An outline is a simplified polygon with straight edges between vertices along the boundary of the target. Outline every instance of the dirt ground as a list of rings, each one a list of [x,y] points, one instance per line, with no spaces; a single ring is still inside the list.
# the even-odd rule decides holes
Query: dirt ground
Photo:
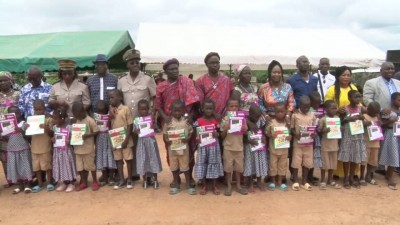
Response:
[[[134,189],[113,190],[107,186],[102,188],[97,192],[87,189],[81,192],[63,193],[42,191],[36,194],[24,194],[12,195],[12,189],[0,188],[0,224],[70,224],[83,224],[87,225],[96,224],[223,224],[383,224],[400,224],[400,191],[393,191],[387,188],[382,176],[375,175],[380,185],[363,187],[359,189],[346,189],[336,190],[330,189],[323,191],[315,187],[313,191],[309,192],[302,190],[298,192],[293,191],[283,192],[278,190],[262,192],[258,191],[256,193],[243,196],[234,191],[232,197],[216,196],[209,191],[206,196],[189,196],[186,192],[182,192],[175,196],[168,195],[169,185],[172,178],[165,161],[165,152],[160,134],[158,138],[164,170],[159,176],[161,187],[158,191],[151,188],[144,190],[140,183],[135,183]],[[0,183],[5,184],[4,174],[0,174]],[[400,180],[396,173],[396,180]],[[223,192],[224,187],[220,186]],[[320,172],[316,172],[317,177]]]

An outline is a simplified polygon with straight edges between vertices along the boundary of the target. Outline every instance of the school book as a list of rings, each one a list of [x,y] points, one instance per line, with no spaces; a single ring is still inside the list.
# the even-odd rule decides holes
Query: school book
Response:
[[[384,140],[383,133],[381,127],[377,125],[373,124],[373,125],[367,127],[369,141],[375,141]]]
[[[325,114],[326,113],[324,108],[322,107],[320,107],[314,111],[315,116],[324,116]]]
[[[17,123],[16,117],[14,113],[9,113],[11,114],[0,114],[0,119],[1,135],[4,136],[14,133],[16,131]]]
[[[171,130],[167,131],[167,136],[169,141],[171,141],[170,150],[174,151],[185,150],[187,145],[187,143],[183,143],[182,140],[186,138],[185,131],[185,129],[180,129],[176,130]]]
[[[363,122],[362,120],[357,120],[353,122],[349,122],[350,134],[353,135],[362,134],[364,133],[364,129]]]
[[[94,120],[95,119],[97,127],[100,133],[101,132],[105,132],[109,130],[109,116],[107,113],[106,115],[94,113],[93,116]]]
[[[330,128],[330,130],[326,135],[327,139],[341,139],[342,137],[341,127],[341,123],[340,118],[334,117],[335,118],[326,117],[325,120],[325,124],[326,128]]]
[[[70,144],[73,145],[83,145],[84,141],[83,139],[83,135],[86,133],[87,129],[87,128],[86,124],[72,124],[71,139]]]
[[[144,117],[136,117],[134,120],[134,126],[140,130],[139,137],[150,137],[155,135],[154,129],[151,128],[152,122],[152,118],[151,116],[148,116]]]
[[[236,134],[240,135],[245,133],[242,130],[242,128],[245,122],[245,112],[241,111],[229,111],[228,110],[227,115],[229,119],[230,128],[228,131],[228,133],[232,134]]]
[[[262,138],[263,134],[261,129],[260,128],[257,132],[257,133],[250,131],[247,134],[249,139],[257,141],[257,145],[256,146],[250,145],[251,147],[251,151],[261,151],[266,150],[266,147],[264,143],[262,143]]]
[[[54,137],[55,141],[53,145],[53,147],[60,149],[66,149],[67,147],[67,142],[69,133],[68,129],[64,128],[55,128],[54,133]]]
[[[115,149],[121,148],[122,143],[123,143],[126,138],[126,131],[124,127],[120,127],[120,128],[113,129],[108,131],[109,133],[110,138],[111,142],[113,148],[117,148]]]
[[[217,142],[213,135],[214,131],[215,133],[215,129],[214,125],[207,125],[205,126],[200,126],[196,128],[196,130],[200,140],[199,146],[201,147],[205,147],[216,146]]]
[[[26,123],[30,126],[26,129],[25,134],[28,135],[44,134],[44,128],[40,128],[40,125],[43,124],[44,126],[45,122],[45,116],[43,115],[36,115],[32,116],[28,116],[27,119]]]
[[[312,136],[316,131],[316,126],[300,126],[300,130],[299,131],[300,135],[300,139],[298,140],[298,144],[307,145],[312,145],[314,141],[314,138]]]
[[[290,147],[290,141],[286,140],[288,139],[286,138],[290,136],[289,131],[290,130],[286,127],[274,127],[273,130],[273,134],[277,135],[276,136],[276,138],[274,138],[274,148],[277,149],[286,149]]]

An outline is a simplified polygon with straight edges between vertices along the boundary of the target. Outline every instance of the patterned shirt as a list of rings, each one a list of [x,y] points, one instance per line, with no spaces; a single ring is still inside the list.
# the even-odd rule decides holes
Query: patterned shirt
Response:
[[[253,85],[252,86],[250,83],[252,92],[251,93],[243,91],[240,87],[237,86],[233,89],[239,92],[241,94],[240,99],[240,109],[244,111],[246,113],[246,117],[249,113],[249,110],[252,105],[260,106],[259,105],[259,98],[257,94],[257,86]]]
[[[288,111],[293,112],[294,110],[294,105],[295,105],[293,92],[292,87],[288,84],[282,84],[281,90],[272,88],[271,89],[269,81],[261,86],[258,93],[260,98],[263,100],[262,102],[265,108],[265,111],[269,113],[274,113],[274,108],[277,103],[285,103],[287,107]]]
[[[36,87],[33,87],[31,83],[26,84],[20,91],[20,97],[18,103],[19,110],[23,113],[26,117],[34,115],[33,102],[38,99],[44,100],[45,104],[45,108],[48,113],[51,111],[48,104],[49,100],[50,92],[52,88],[52,85],[42,81],[40,85]]]
[[[96,112],[96,107],[98,99],[99,100],[104,100],[108,106],[109,102],[108,92],[112,90],[117,88],[118,80],[118,79],[115,75],[107,73],[104,77],[100,77],[99,75],[92,76],[87,79],[86,85],[88,86],[91,103],[91,110],[92,112]]]

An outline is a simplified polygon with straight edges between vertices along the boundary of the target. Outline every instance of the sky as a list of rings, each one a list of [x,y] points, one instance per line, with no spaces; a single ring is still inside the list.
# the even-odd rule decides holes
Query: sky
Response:
[[[0,35],[41,33],[68,31],[109,30],[129,30],[133,39],[137,38],[137,30],[141,22],[162,23],[197,24],[219,26],[260,26],[292,28],[346,28],[361,38],[369,42],[383,51],[396,49],[400,49],[400,1],[396,0],[272,0],[162,0],[98,0],[94,1],[78,0],[56,0],[52,1],[40,0],[0,0]],[[162,34],[154,34],[159,36],[162,41]]]

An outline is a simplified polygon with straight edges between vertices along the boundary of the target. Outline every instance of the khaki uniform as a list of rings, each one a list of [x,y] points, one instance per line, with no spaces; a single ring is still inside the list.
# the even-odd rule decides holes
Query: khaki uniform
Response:
[[[153,78],[144,74],[143,72],[139,72],[138,76],[133,81],[129,73],[118,80],[117,88],[123,92],[124,105],[128,106],[130,109],[134,118],[138,116],[137,113],[137,103],[142,99],[147,99],[150,103],[152,99],[156,94],[156,84]]]
[[[322,165],[322,169],[327,170],[336,170],[337,168],[337,161],[339,148],[338,139],[327,139],[326,134],[322,136],[321,143],[321,151]],[[319,120],[318,129],[318,130],[322,130],[325,126],[326,120],[325,116]]]
[[[46,133],[43,134],[33,135],[31,141],[32,164],[32,168],[34,172],[39,171],[44,171],[52,169],[52,144],[50,136]],[[50,118],[46,118],[45,122],[45,126],[53,127],[52,126],[52,119]]]
[[[369,164],[369,165],[377,167],[378,165],[378,160],[380,145],[380,141],[369,141],[368,135],[368,131],[366,130],[364,133],[364,140],[366,141],[367,157],[367,161],[362,163],[362,165],[366,165]],[[365,121],[378,122],[378,118],[376,117],[371,117],[367,114],[364,114]]]
[[[85,139],[83,145],[78,145],[74,146],[74,150],[76,157],[76,165],[77,171],[94,171],[96,170],[95,159],[95,139],[94,137],[90,137]],[[94,119],[88,116],[82,120],[78,120],[77,119],[76,124],[86,124],[86,132],[87,134],[91,134],[99,131],[98,130],[96,123]]]
[[[133,123],[133,119],[131,110],[126,106],[121,104],[117,108],[115,114],[115,118],[111,120],[111,129],[115,129],[117,128],[124,127],[127,131],[128,125],[134,124]],[[133,140],[131,136],[129,136],[128,139],[128,144],[126,148],[122,149],[113,149],[113,153],[115,161],[116,160],[132,160],[133,158],[133,154],[132,150],[133,144]]]
[[[270,137],[269,144],[269,149],[270,153],[269,162],[269,169],[270,167],[269,175],[273,177],[277,175],[281,176],[285,176],[287,171],[287,167],[288,149],[275,149],[274,144],[274,139]],[[273,134],[273,131],[275,127],[287,127],[286,123],[280,123],[274,119],[270,122],[270,124],[265,128],[265,133],[269,135]]]
[[[292,167],[298,169],[302,167],[303,166],[307,168],[313,168],[313,145],[304,145],[298,144],[298,140],[296,138],[293,142]],[[310,126],[314,125],[316,118],[314,114],[315,113],[309,112],[306,114],[304,114],[300,112],[297,112],[292,115],[291,124],[291,128],[293,129],[294,128],[296,132],[299,132],[300,128],[300,126]]]
[[[67,112],[69,117],[73,116],[71,111],[72,105],[75,102],[81,102],[85,105],[90,105],[90,100],[88,86],[83,83],[79,82],[76,78],[72,83],[69,89],[64,81],[61,81],[54,84],[52,88],[50,93],[49,102],[53,100],[57,100],[58,101],[62,100],[66,102],[69,106],[68,110]]]

